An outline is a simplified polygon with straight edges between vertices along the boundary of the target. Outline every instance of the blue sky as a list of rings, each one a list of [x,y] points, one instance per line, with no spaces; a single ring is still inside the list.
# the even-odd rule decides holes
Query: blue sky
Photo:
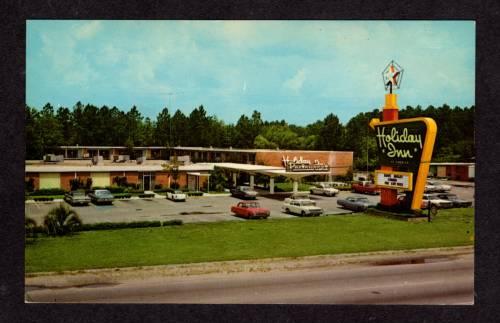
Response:
[[[71,107],[77,102],[114,106],[127,111],[135,104],[144,116],[154,118],[167,105],[172,112],[178,108],[187,114],[202,103],[208,112],[229,123],[236,122],[240,115],[260,111],[264,120],[281,120],[300,125],[306,125],[333,113],[344,123],[360,112],[381,108],[384,102],[384,89],[381,72],[392,59],[405,68],[401,88],[397,92],[399,106],[433,105],[468,106],[475,104],[475,23],[471,21],[141,21],[29,20],[27,24],[26,104],[39,108],[48,102],[56,106]]]

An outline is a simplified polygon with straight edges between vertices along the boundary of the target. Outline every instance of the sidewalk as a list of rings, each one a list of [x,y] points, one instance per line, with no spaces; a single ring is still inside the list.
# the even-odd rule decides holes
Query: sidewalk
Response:
[[[59,288],[100,284],[112,284],[133,280],[141,280],[156,277],[166,277],[200,275],[220,273],[227,274],[241,272],[258,272],[304,270],[339,266],[374,265],[406,263],[421,263],[438,259],[456,257],[467,254],[473,254],[474,246],[463,246],[461,247],[453,247],[396,251],[387,251],[349,254],[331,255],[310,256],[295,258],[272,258],[252,260],[246,260],[200,263],[171,265],[140,267],[112,268],[71,271],[59,273],[52,272],[48,273],[33,273],[25,275],[25,285],[29,287],[50,288]]]

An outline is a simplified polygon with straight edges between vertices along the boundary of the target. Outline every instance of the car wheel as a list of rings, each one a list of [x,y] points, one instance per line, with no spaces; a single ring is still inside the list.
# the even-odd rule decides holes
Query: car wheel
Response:
[[[305,214],[306,216],[305,211],[301,211],[301,216],[305,216]]]
[[[285,214],[286,212],[287,214],[291,212],[290,211],[287,207],[285,210]]]

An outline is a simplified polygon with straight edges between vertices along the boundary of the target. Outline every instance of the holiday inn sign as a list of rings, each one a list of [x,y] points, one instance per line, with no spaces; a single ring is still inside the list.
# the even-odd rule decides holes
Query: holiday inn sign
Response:
[[[433,119],[424,117],[385,121],[381,121],[378,119],[372,119],[370,123],[370,127],[375,130],[376,141],[379,159],[381,165],[395,167],[399,173],[395,171],[391,179],[387,176],[392,172],[384,172],[384,175],[379,174],[380,179],[387,179],[376,184],[382,187],[386,187],[397,188],[404,183],[404,190],[413,191],[413,196],[411,208],[416,209],[420,208],[421,199],[424,189],[430,163],[437,130],[436,122]]]

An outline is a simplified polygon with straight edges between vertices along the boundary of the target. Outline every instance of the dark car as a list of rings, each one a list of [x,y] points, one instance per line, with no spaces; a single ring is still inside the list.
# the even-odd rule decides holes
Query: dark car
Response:
[[[344,199],[338,199],[336,203],[344,208],[358,212],[361,211],[365,211],[368,207],[372,207],[376,206],[376,204],[372,202],[369,201],[368,198],[361,196],[350,196]]]
[[[89,194],[90,200],[91,198],[92,203],[97,204],[111,204],[113,203],[114,197],[110,192],[110,191],[102,189],[99,189]]]
[[[238,186],[235,188],[230,190],[232,196],[244,199],[256,199],[257,195],[257,192],[253,190],[248,186]]]
[[[440,193],[442,194],[437,194],[438,197],[444,200],[447,200],[452,202],[453,203],[453,207],[471,207],[473,202],[460,199],[456,194],[448,193]]]
[[[66,202],[72,205],[87,205],[90,203],[91,199],[87,196],[86,195],[84,191],[72,191],[65,194],[64,199]]]

